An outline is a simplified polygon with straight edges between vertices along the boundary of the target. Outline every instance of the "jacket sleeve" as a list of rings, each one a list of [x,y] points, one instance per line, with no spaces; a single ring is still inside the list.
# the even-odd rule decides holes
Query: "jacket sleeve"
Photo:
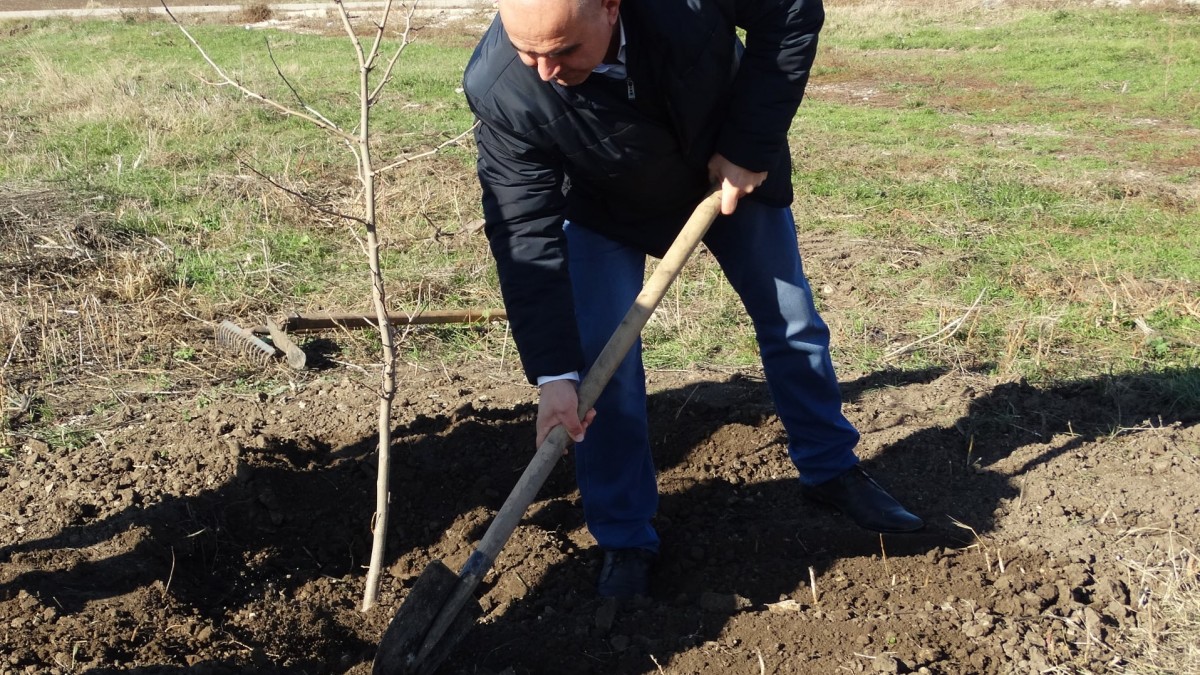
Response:
[[[563,171],[557,159],[531,146],[517,135],[482,120],[475,133],[478,150],[477,170],[481,185],[486,234],[496,263],[503,297],[512,331],[527,378],[535,384],[537,377],[584,370],[566,258],[566,242],[563,230],[565,199],[563,192]]]
[[[718,0],[736,25],[746,30],[746,46],[731,92],[730,111],[718,142],[717,151],[739,166],[755,171],[765,171],[776,166],[780,152],[787,152],[787,132],[803,96],[816,51],[818,34],[825,20],[822,0]]]

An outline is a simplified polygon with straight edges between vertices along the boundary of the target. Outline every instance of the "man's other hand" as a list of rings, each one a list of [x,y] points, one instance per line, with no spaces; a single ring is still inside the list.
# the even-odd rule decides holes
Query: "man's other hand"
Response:
[[[708,168],[710,183],[717,185],[722,189],[721,210],[722,215],[730,215],[734,212],[738,199],[752,192],[766,180],[768,173],[750,171],[733,163],[717,152],[709,161]]]
[[[553,428],[560,425],[564,426],[570,438],[575,442],[582,442],[586,429],[595,417],[595,409],[590,410],[582,421],[578,417],[578,406],[577,383],[572,380],[555,380],[542,385],[539,389],[540,393],[538,413],[536,425],[536,441],[535,446],[540,448]]]

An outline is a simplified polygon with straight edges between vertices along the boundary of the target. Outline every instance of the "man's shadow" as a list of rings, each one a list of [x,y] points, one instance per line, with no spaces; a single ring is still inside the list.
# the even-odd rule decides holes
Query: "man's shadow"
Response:
[[[149,505],[130,506],[103,519],[88,518],[92,508],[82,508],[76,523],[49,537],[0,548],[0,559],[19,571],[0,586],[0,597],[11,598],[23,591],[60,614],[76,614],[91,603],[155,587],[161,600],[186,606],[246,647],[260,670],[269,668],[269,644],[227,618],[240,609],[271,611],[272,598],[292,603],[298,591],[311,585],[357,583],[369,553],[369,521],[374,507],[376,438],[367,436],[339,449],[299,432],[291,435],[268,435],[259,450],[244,449],[233,477],[216,488],[185,496],[169,495]],[[531,457],[533,406],[477,409],[470,402],[449,414],[423,417],[394,430],[391,519],[388,552],[389,571],[403,577],[406,571],[392,568],[412,550],[445,558],[475,541],[490,519],[477,516],[475,529],[448,548],[446,533],[467,512],[494,514]],[[312,663],[293,666],[325,673],[370,656],[375,648],[335,619],[339,607],[322,606],[322,600],[348,595],[340,590],[315,599],[304,632],[331,650]],[[756,425],[771,411],[758,382],[736,379],[728,385],[715,385],[715,399],[727,392],[727,410],[740,410],[740,419]],[[689,445],[707,437],[727,422],[719,416],[708,415],[687,425],[687,433],[671,442],[673,455],[658,458],[666,467],[684,458]],[[560,464],[544,486],[540,499],[552,502],[575,491],[572,468]],[[141,633],[171,650],[190,654],[186,635]],[[110,663],[135,656],[137,644],[105,646],[101,658]],[[676,409],[686,389],[653,395],[651,408]],[[118,608],[113,620],[126,623],[135,636],[143,621]],[[201,672],[222,668],[222,663],[197,664]],[[105,549],[125,550],[106,556]]]
[[[7,598],[22,590],[65,613],[77,612],[89,602],[160,584],[162,594],[214,621],[271,593],[292,601],[297,590],[313,582],[343,583],[361,578],[374,495],[373,437],[333,450],[314,440],[277,438],[245,461],[235,478],[213,490],[128,509],[106,520],[69,528],[54,536],[1,549],[0,560],[34,563],[49,549],[94,547],[139,527],[147,531],[130,552],[81,562],[67,569],[24,571],[0,588]],[[867,464],[932,525],[928,534],[887,540],[888,556],[912,555],[971,537],[947,525],[945,515],[970,524],[980,535],[991,530],[997,503],[1017,494],[1011,479],[987,468],[1016,451],[1061,432],[1077,434],[1071,441],[1025,462],[1025,469],[1119,428],[1150,418],[1163,423],[1196,423],[1197,411],[1168,408],[1153,392],[1162,381],[1154,376],[1084,380],[1043,390],[1024,383],[1004,384],[975,399],[958,424],[924,428],[885,448]],[[662,598],[692,598],[705,589],[714,589],[767,603],[805,586],[810,565],[820,572],[840,558],[875,554],[881,542],[875,535],[849,533],[847,522],[801,503],[793,478],[744,483],[706,479],[664,497],[659,522],[665,545],[656,581]],[[530,457],[533,408],[475,410],[469,403],[450,415],[420,418],[396,431],[389,566],[416,549],[446,556],[445,532],[468,510],[496,511]],[[592,585],[596,566],[595,554],[581,566],[575,561],[550,569],[545,586],[535,588],[494,620],[476,627],[445,667],[446,673],[479,668],[542,669],[547,651],[559,646],[563,655],[578,654],[579,635],[556,636],[545,630],[545,608],[558,606],[564,593],[575,597],[571,611],[594,612]],[[726,424],[762,425],[774,414],[764,384],[737,376],[721,383],[706,383],[701,397],[694,384],[653,394],[650,403],[658,466],[663,472],[686,461],[693,450]],[[719,634],[723,621],[681,610],[630,649],[601,651],[591,659],[564,661],[564,672],[628,672],[653,670],[651,655],[663,656]],[[336,620],[333,607],[322,607],[317,599],[306,621],[319,624],[314,638],[330,650],[310,663],[294,663],[288,672],[341,672],[372,657],[375,646]],[[574,481],[568,461],[555,468],[527,522],[550,533],[581,524],[582,516],[571,503]],[[874,389],[929,383],[942,371],[882,372],[844,385],[846,400],[853,402]],[[225,624],[224,630],[251,649],[260,672],[273,672],[262,639]],[[239,665],[209,661],[189,667],[164,665],[144,672],[224,672]],[[764,575],[758,571],[764,559],[796,560],[789,573]],[[481,518],[460,537],[473,546],[489,521]],[[730,463],[754,454],[759,448],[731,449]],[[972,433],[977,439],[969,463],[962,448]],[[526,646],[532,641],[547,647],[531,658]]]
[[[1167,382],[1194,381],[1200,374],[1194,369],[1147,375],[1090,378],[1044,388],[1024,382],[1004,383],[973,399],[964,415],[948,426],[925,426],[887,446],[864,464],[929,523],[926,531],[916,535],[882,537],[858,530],[841,516],[803,502],[792,477],[749,482],[710,478],[663,497],[658,525],[664,544],[654,577],[655,601],[632,609],[632,619],[602,622],[603,603],[595,599],[593,587],[600,552],[592,550],[584,570],[572,559],[548,571],[542,584],[505,609],[504,615],[478,624],[439,672],[449,673],[484,672],[653,673],[676,654],[705,643],[715,644],[736,610],[721,603],[746,602],[759,609],[782,598],[807,597],[810,571],[819,578],[837,561],[852,558],[900,558],[925,555],[942,547],[962,547],[994,531],[999,507],[1018,496],[1023,474],[1061,455],[1149,420],[1156,426],[1200,424],[1200,412],[1164,394]],[[770,403],[764,385],[735,381],[722,384],[715,400],[728,399],[733,422],[746,421]],[[660,394],[652,406],[652,428],[671,427],[681,406],[694,392],[686,388]],[[848,402],[879,386],[904,386],[904,374],[880,373],[844,386]],[[573,515],[559,503],[536,510],[528,521],[552,531]],[[673,454],[697,447],[699,431],[691,443],[658,445],[660,465],[668,467],[687,459]],[[729,462],[750,462],[756,448],[730,449]],[[908,374],[908,384],[931,381],[937,373]],[[1004,472],[992,467],[1008,458]],[[715,416],[700,406],[698,417]]]

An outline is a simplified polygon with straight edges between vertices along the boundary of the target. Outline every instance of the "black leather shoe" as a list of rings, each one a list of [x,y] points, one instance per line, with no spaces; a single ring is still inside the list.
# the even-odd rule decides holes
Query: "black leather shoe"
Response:
[[[834,507],[852,519],[860,528],[883,533],[905,533],[918,531],[924,527],[923,521],[903,507],[860,467],[856,465],[832,480],[813,486],[802,486],[802,494],[813,500]]]
[[[625,599],[648,595],[650,571],[657,556],[652,550],[632,548],[606,551],[597,587],[599,597]]]

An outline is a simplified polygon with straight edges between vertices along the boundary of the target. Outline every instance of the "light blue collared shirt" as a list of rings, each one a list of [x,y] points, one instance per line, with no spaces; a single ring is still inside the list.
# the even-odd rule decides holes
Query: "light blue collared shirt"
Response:
[[[617,56],[617,63],[611,64],[603,63],[596,67],[592,72],[616,79],[624,79],[627,77],[626,60],[626,37],[622,21],[619,24],[619,48]]]

